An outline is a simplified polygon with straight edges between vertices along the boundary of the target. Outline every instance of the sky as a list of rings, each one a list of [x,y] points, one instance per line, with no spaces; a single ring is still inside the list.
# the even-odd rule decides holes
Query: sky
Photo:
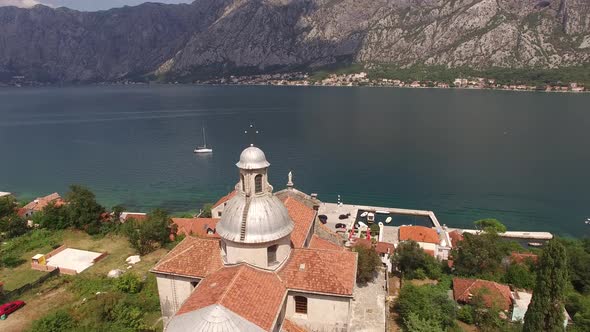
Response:
[[[30,7],[38,4],[42,4],[54,7],[59,7],[63,6],[78,10],[91,11],[101,10],[128,5],[137,5],[147,1],[148,0],[0,0],[0,6],[4,6],[11,5],[21,7]],[[153,0],[150,2],[173,3],[188,3],[194,0]]]

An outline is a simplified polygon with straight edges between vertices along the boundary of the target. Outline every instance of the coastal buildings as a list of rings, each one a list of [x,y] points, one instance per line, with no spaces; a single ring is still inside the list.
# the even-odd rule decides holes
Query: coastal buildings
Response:
[[[268,180],[269,163],[261,150],[252,146],[243,151],[238,162],[239,179],[234,192],[220,200],[213,208],[214,216],[220,216],[213,234],[196,234],[183,226],[186,221],[192,226],[195,222],[176,218],[175,223],[188,236],[150,270],[156,275],[162,312],[166,328],[169,332],[193,331],[349,331],[355,289],[357,254],[348,250],[314,232],[317,213],[314,199],[291,187],[275,194]],[[197,233],[202,230],[197,226]]]
[[[58,193],[52,193],[52,194],[42,197],[37,198],[23,207],[18,210],[18,215],[23,218],[30,218],[34,214],[41,211],[48,205],[52,203],[58,206],[65,204],[65,202]]]

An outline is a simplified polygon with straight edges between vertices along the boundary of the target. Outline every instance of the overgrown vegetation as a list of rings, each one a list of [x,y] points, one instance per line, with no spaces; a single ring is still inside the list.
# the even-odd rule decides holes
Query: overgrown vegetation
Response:
[[[414,241],[407,241],[399,244],[392,258],[392,262],[400,271],[405,279],[423,279],[427,278],[434,279],[440,279],[442,272],[441,264],[437,259],[425,253],[423,249]]]
[[[378,269],[382,264],[381,260],[379,256],[374,249],[370,248],[366,248],[362,246],[356,246],[353,250],[358,253],[357,270],[357,283],[363,284],[372,281],[375,277]]]
[[[147,215],[147,220],[140,221],[133,219],[127,221],[123,227],[123,231],[128,238],[132,246],[142,255],[149,253],[171,241],[170,240],[170,236],[171,232],[174,232],[171,220],[166,211],[157,209]]]

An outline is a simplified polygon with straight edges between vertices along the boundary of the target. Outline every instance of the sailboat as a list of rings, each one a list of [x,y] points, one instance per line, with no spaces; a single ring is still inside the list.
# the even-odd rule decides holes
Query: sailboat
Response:
[[[203,141],[203,146],[197,146],[197,147],[194,151],[194,153],[212,153],[213,151],[214,150],[207,146],[205,130],[205,127],[202,127]]]

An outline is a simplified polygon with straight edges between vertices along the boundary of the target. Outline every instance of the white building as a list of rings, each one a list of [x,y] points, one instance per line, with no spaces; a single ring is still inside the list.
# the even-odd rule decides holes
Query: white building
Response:
[[[161,260],[151,271],[156,274],[161,307],[166,331],[175,332],[190,331],[349,331],[351,307],[356,277],[357,254],[312,234],[317,212],[304,201],[296,190],[291,188],[281,192],[280,197],[273,193],[273,188],[268,182],[268,162],[261,149],[251,146],[243,151],[237,164],[239,171],[239,181],[230,197],[215,205],[213,217],[222,217],[215,228],[221,239],[188,236]]]

